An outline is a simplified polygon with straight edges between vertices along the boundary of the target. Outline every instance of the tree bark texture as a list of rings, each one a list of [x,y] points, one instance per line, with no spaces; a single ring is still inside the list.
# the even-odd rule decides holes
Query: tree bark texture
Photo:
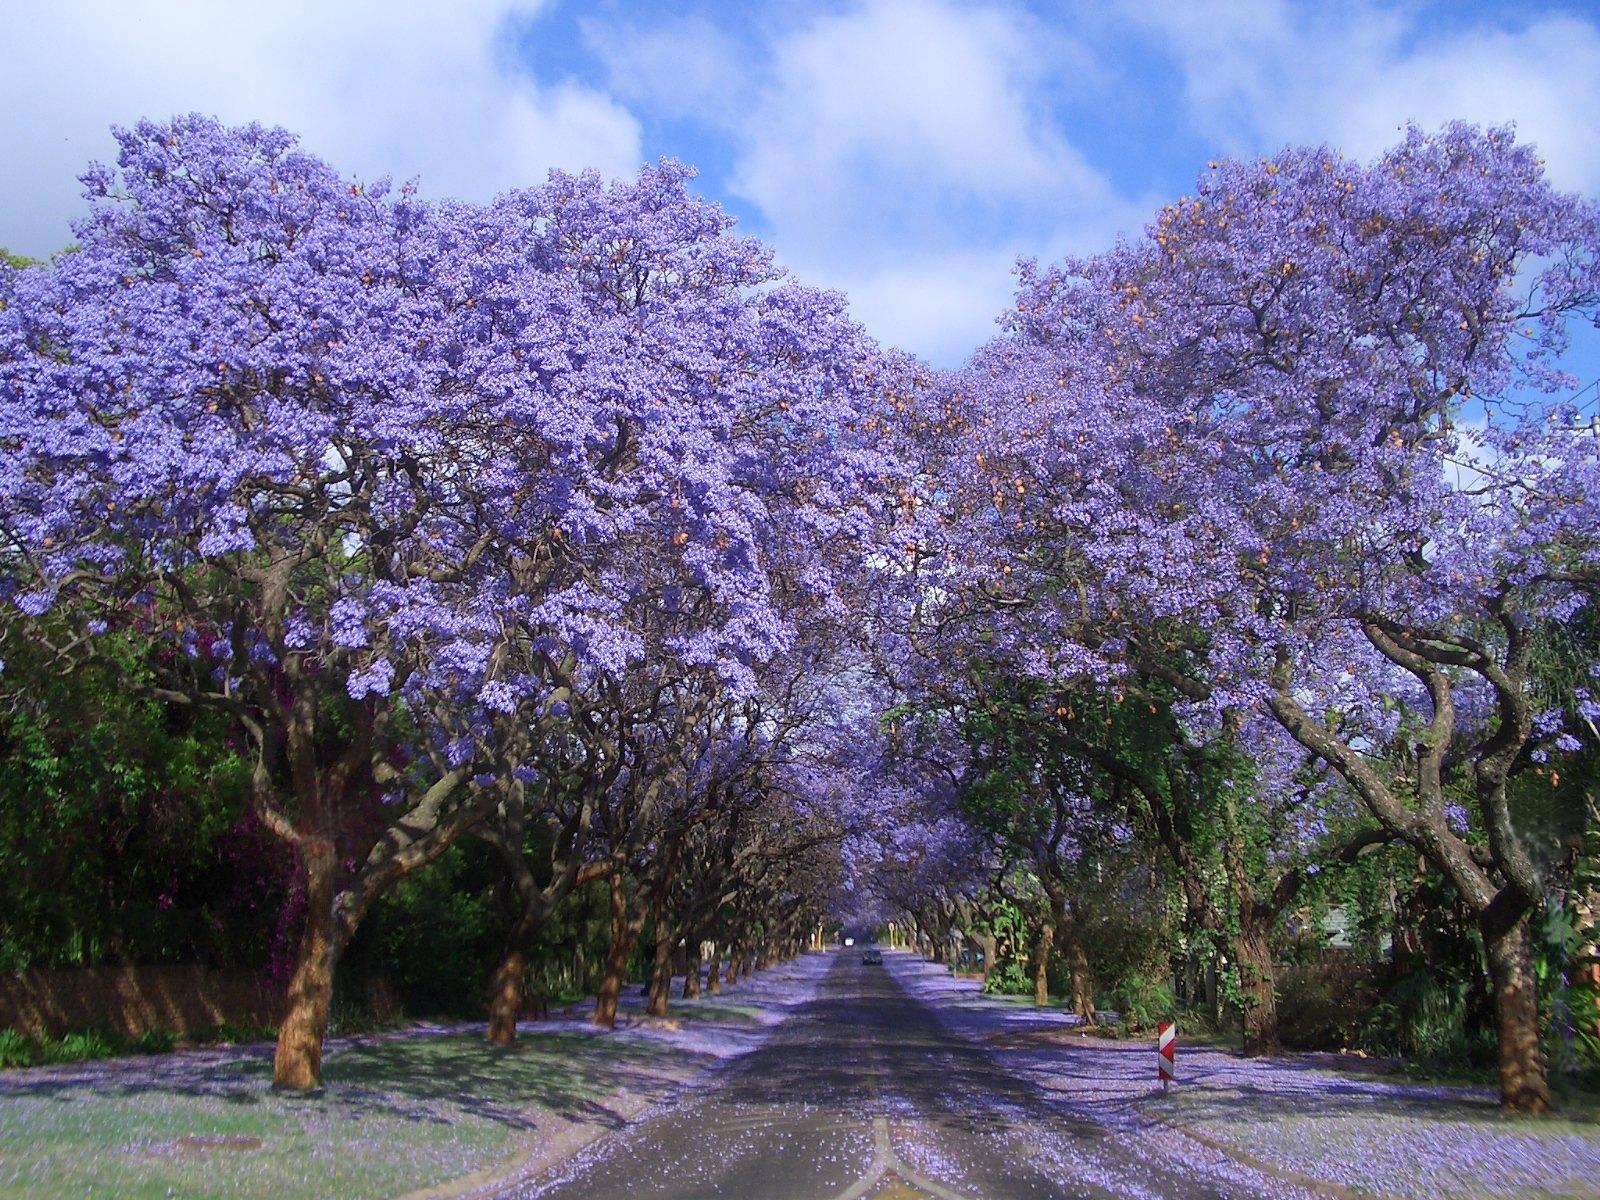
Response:
[[[1034,955],[1034,1003],[1039,1006],[1048,1005],[1049,999],[1048,966],[1054,948],[1055,924],[1052,916],[1046,915],[1041,921],[1035,942]]]
[[[309,1091],[320,1087],[322,1052],[331,1003],[335,963],[333,908],[337,854],[331,839],[307,837],[300,843],[307,888],[306,918],[301,937],[296,967],[289,985],[274,1057],[273,1087],[280,1090]]]
[[[1485,927],[1483,931],[1494,995],[1498,1037],[1497,1064],[1502,1106],[1508,1110],[1527,1113],[1544,1113],[1550,1108],[1550,1087],[1539,1036],[1537,988],[1532,966],[1532,937],[1526,915],[1504,932]]]
[[[597,994],[593,1023],[602,1028],[611,1029],[615,1026],[618,1002],[628,962],[644,922],[644,910],[641,906],[636,915],[630,914],[625,884],[620,875],[612,875],[610,889],[611,944],[605,961],[600,987]]]

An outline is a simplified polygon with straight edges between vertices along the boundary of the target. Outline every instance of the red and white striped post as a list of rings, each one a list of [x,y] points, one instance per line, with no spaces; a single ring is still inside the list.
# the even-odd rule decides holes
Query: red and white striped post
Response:
[[[1163,1022],[1158,1025],[1158,1071],[1163,1092],[1167,1091],[1169,1084],[1175,1077],[1176,1025],[1169,1022]]]

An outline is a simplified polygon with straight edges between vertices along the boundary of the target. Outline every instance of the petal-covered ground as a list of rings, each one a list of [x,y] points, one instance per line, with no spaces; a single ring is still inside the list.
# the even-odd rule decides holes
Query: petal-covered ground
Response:
[[[1373,1196],[1524,1200],[1600,1196],[1600,1126],[1585,1118],[1505,1118],[1487,1089],[1413,1083],[1335,1064],[1333,1056],[1292,1054],[1253,1060],[1211,1048],[1179,1048],[1179,1083],[1164,1096],[1157,1083],[1153,1040],[1108,1041],[1077,1032],[1071,1014],[982,995],[974,981],[958,980],[933,965],[897,957],[894,968],[902,984],[931,1007],[947,1027],[987,1043],[1009,1070],[1028,1078],[1062,1110],[1137,1136],[1177,1161],[1192,1161],[1198,1170],[1216,1169],[1219,1148],[1241,1163],[1256,1165],[1287,1181],[1315,1181],[1331,1191]]]
[[[1413,1084],[1309,1054],[1254,1061],[1211,1048],[1180,1049],[1178,1086],[1164,1096],[1156,1084],[1152,1042],[1084,1037],[1065,1011],[980,994],[977,984],[906,954],[890,954],[884,967],[864,967],[851,953],[804,956],[700,1001],[674,1001],[670,1019],[644,1018],[638,988],[625,997],[616,1033],[590,1028],[585,1004],[525,1026],[514,1051],[485,1047],[479,1026],[419,1026],[402,1033],[330,1042],[324,1093],[299,1099],[269,1089],[269,1045],[0,1073],[0,1197],[179,1196],[343,1197],[528,1195],[951,1196],[1061,1195],[1191,1197],[1425,1196],[1464,1200],[1600,1197],[1600,1126],[1579,1119],[1503,1119],[1485,1090]]]
[[[86,1197],[391,1197],[517,1166],[524,1171],[551,1163],[673,1093],[700,1072],[759,1045],[790,1004],[810,995],[821,959],[809,958],[766,971],[730,989],[727,998],[674,1005],[681,1014],[663,1022],[642,1019],[638,995],[627,997],[618,1029],[609,1035],[588,1026],[586,1005],[522,1026],[520,1044],[509,1052],[484,1045],[481,1026],[419,1026],[402,1033],[329,1042],[323,1093],[303,1098],[275,1094],[269,1086],[271,1046],[263,1045],[0,1072],[0,1197]]]

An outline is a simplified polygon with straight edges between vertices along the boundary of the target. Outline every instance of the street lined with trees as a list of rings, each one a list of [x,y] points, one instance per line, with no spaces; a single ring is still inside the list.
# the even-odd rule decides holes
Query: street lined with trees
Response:
[[[478,206],[342,176],[283,132],[192,116],[118,131],[119,163],[85,174],[93,211],[55,260],[0,269],[0,970],[182,960],[259,969],[283,989],[272,1083],[294,1093],[322,1086],[324,1039],[385,990],[412,1014],[473,1017],[502,1048],[545,1003],[594,996],[593,1023],[613,1029],[629,984],[647,986],[649,1019],[850,930],[907,945],[1113,1037],[1200,1014],[1252,1057],[1290,1046],[1365,1049],[1453,1069],[1491,1068],[1505,1109],[1538,1114],[1600,1065],[1595,976],[1600,546],[1600,436],[1561,356],[1600,315],[1600,209],[1551,187],[1534,152],[1503,129],[1414,130],[1369,164],[1318,147],[1213,164],[1135,240],[1051,266],[1024,262],[1000,333],[957,371],[936,371],[867,337],[838,294],[801,286],[667,160],[624,182],[562,174]]]

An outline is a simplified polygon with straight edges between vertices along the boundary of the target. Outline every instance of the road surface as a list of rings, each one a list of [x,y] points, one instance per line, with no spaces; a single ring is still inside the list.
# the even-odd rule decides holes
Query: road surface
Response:
[[[1239,1198],[1265,1193],[1236,1183],[1208,1183],[1141,1150],[1138,1141],[1048,1104],[1033,1085],[1008,1073],[981,1044],[948,1031],[933,1011],[896,981],[897,955],[884,966],[864,966],[858,953],[836,952],[816,992],[761,1047],[712,1077],[700,1094],[687,1095],[596,1143],[549,1178],[522,1183],[505,1196],[546,1200],[648,1200],[715,1196],[759,1200],[840,1200],[908,1198],[1114,1197]]]

